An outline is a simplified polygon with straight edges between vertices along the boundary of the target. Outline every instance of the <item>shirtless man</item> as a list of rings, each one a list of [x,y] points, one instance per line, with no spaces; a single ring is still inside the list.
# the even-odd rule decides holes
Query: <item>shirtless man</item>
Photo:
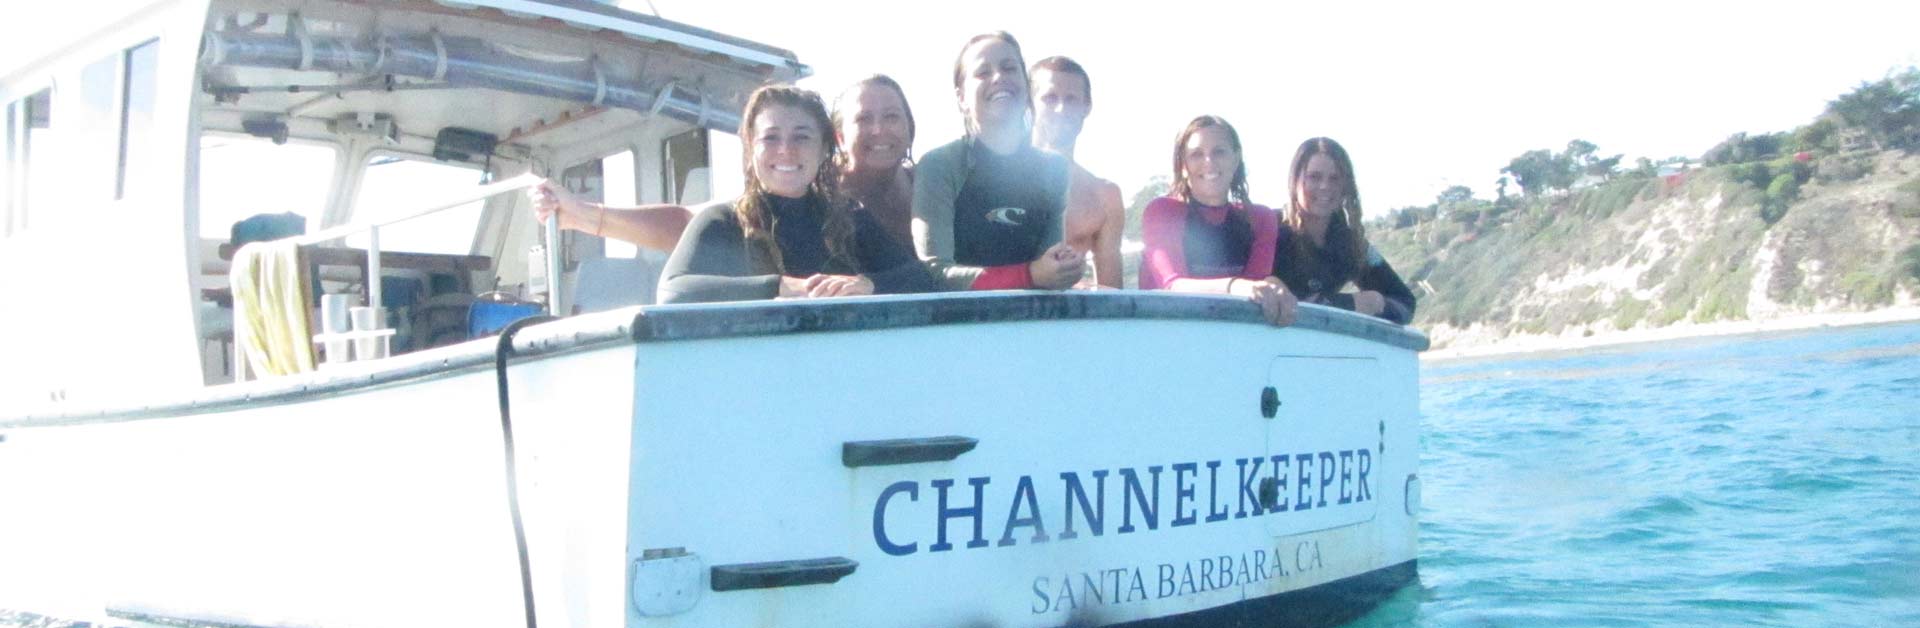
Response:
[[[1030,71],[1035,117],[1032,139],[1035,146],[1064,156],[1071,162],[1071,180],[1063,228],[1066,243],[1076,250],[1093,252],[1094,272],[1091,277],[1100,287],[1123,288],[1120,246],[1125,220],[1125,212],[1118,186],[1094,175],[1074,161],[1075,144],[1091,108],[1090,81],[1086,72],[1077,62],[1062,56],[1053,56],[1035,63]],[[1084,278],[1080,287],[1094,287]]]

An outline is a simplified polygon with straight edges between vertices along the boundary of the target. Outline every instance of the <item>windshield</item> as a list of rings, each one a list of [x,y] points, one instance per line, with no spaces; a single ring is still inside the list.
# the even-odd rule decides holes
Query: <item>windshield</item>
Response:
[[[378,221],[414,212],[481,184],[483,173],[478,169],[390,155],[376,155],[369,160],[355,204],[352,220],[356,222]],[[472,251],[484,201],[476,201],[456,208],[382,227],[380,233],[382,250],[465,255]],[[369,236],[363,232],[347,237],[348,245],[363,248],[367,247]]]
[[[330,146],[293,142],[277,145],[263,139],[207,134],[201,140],[199,202],[199,233],[201,237],[226,241],[234,223],[254,215],[292,213],[305,217],[307,232],[316,231],[327,203],[337,152]]]

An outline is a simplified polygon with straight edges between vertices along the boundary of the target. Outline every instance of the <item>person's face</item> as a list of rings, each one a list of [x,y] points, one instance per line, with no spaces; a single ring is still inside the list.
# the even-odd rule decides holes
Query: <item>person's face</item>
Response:
[[[770,105],[763,108],[753,117],[751,147],[753,173],[769,193],[790,198],[803,198],[826,158],[824,136],[826,129],[820,127],[815,118],[799,108],[781,105]]]
[[[1183,160],[1183,173],[1195,198],[1205,203],[1218,205],[1227,202],[1230,187],[1241,162],[1239,152],[1234,149],[1225,130],[1218,126],[1208,126],[1200,129],[1189,136],[1184,147]]]
[[[1334,160],[1325,153],[1318,153],[1311,156],[1299,179],[1295,193],[1295,204],[1317,218],[1327,218],[1339,211],[1345,200],[1346,194],[1344,173],[1340,172]]]
[[[968,48],[961,61],[963,80],[957,91],[962,112],[975,129],[995,127],[1020,120],[1024,116],[1028,89],[1021,62],[1012,46],[1000,39],[987,39],[976,43]]]
[[[1035,109],[1035,138],[1044,145],[1063,145],[1072,143],[1081,131],[1085,120],[1090,111],[1090,104],[1087,81],[1080,75],[1068,72],[1058,72],[1044,68],[1032,73],[1032,85]]]
[[[902,160],[906,159],[911,148],[905,102],[896,91],[883,85],[865,84],[843,104],[846,108],[842,113],[839,137],[849,156],[851,167],[856,170],[898,167]]]

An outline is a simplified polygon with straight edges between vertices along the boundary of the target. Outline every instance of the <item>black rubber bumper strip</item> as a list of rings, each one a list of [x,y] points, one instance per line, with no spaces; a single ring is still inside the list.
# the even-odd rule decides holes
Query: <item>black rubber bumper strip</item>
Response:
[[[864,441],[851,441],[843,443],[842,460],[845,467],[882,466],[953,460],[960,455],[972,450],[979,444],[977,439],[959,436],[942,436],[938,437]]]
[[[710,574],[711,589],[717,592],[788,587],[818,584],[831,584],[853,573],[857,567],[858,562],[842,557],[812,559],[712,566]]]

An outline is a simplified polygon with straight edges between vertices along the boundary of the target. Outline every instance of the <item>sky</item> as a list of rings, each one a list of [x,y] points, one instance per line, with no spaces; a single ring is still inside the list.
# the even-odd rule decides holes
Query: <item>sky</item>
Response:
[[[1082,165],[1118,184],[1128,198],[1153,176],[1170,174],[1173,137],[1193,116],[1219,114],[1236,126],[1243,140],[1253,200],[1270,205],[1284,204],[1287,162],[1300,142],[1313,136],[1330,136],[1348,147],[1368,212],[1429,203],[1440,190],[1458,183],[1491,198],[1501,166],[1528,149],[1561,149],[1575,137],[1596,143],[1603,155],[1696,157],[1732,133],[1786,131],[1812,120],[1832,98],[1898,67],[1920,64],[1919,2],[1874,1],[1794,2],[1233,2],[1190,0],[1154,4],[983,0],[938,3],[885,0],[802,2],[695,0],[627,0],[627,8],[789,49],[815,73],[800,84],[834,98],[849,82],[881,72],[903,83],[918,120],[916,155],[958,137],[962,131],[951,82],[953,62],[966,38],[981,32],[1006,29],[1020,40],[1029,63],[1057,53],[1074,57],[1091,73],[1094,107],[1077,151]],[[90,0],[64,3],[22,3],[0,26],[0,67],[75,35],[61,28],[63,16],[133,0]]]
[[[1080,61],[1091,75],[1094,108],[1076,152],[1082,165],[1118,184],[1128,198],[1153,175],[1170,175],[1173,138],[1189,119],[1202,114],[1220,115],[1236,126],[1243,140],[1253,200],[1270,205],[1284,204],[1288,161],[1302,140],[1330,136],[1348,147],[1368,211],[1430,203],[1440,190],[1458,183],[1490,199],[1501,167],[1530,148],[1562,149],[1575,137],[1596,143],[1604,155],[1696,157],[1732,133],[1784,131],[1813,120],[1829,100],[1896,67],[1920,63],[1920,2],[1636,2],[1584,3],[1494,2],[1230,2],[1186,0],[1158,4],[980,0],[958,3],[851,0],[839,2],[731,3],[708,0],[651,0],[661,16],[789,49],[816,71],[803,85],[832,98],[853,81],[872,72],[890,74],[904,85],[918,122],[917,155],[961,134],[951,70],[960,48],[972,34],[1003,29],[1018,37],[1028,63],[1059,53]],[[649,13],[649,3],[628,1],[625,8]]]

